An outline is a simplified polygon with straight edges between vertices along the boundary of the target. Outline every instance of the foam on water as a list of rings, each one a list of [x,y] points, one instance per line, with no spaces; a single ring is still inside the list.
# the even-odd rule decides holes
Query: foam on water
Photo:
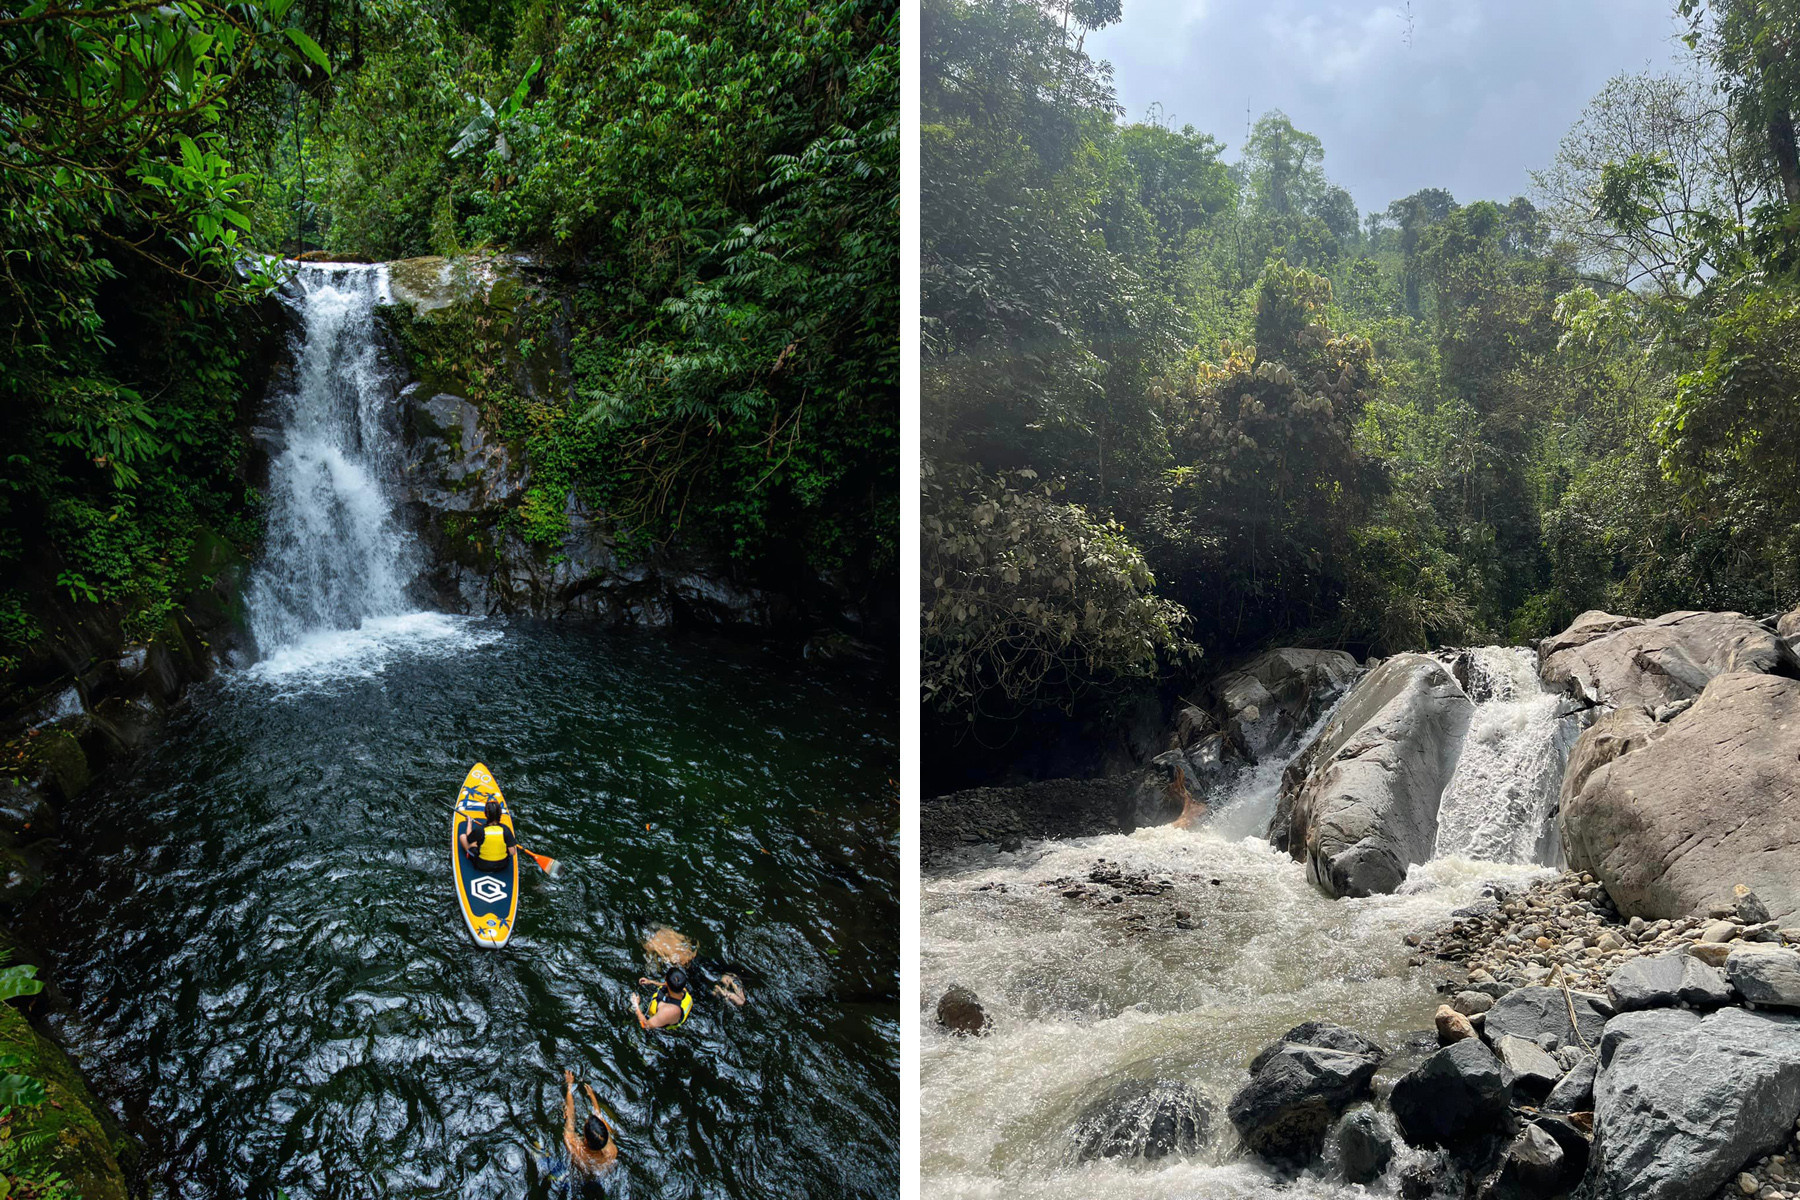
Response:
[[[485,619],[417,611],[397,616],[368,618],[356,629],[318,631],[288,643],[244,672],[244,679],[277,685],[283,692],[309,690],[341,680],[378,676],[393,662],[407,656],[467,653],[501,641],[501,628]]]
[[[1224,1106],[1248,1078],[1248,1060],[1292,1026],[1326,1018],[1371,1036],[1398,1053],[1381,1074],[1391,1080],[1434,1047],[1435,976],[1411,963],[1406,933],[1437,926],[1494,880],[1522,886],[1546,874],[1526,857],[1504,864],[1452,852],[1413,867],[1395,895],[1332,900],[1308,883],[1301,865],[1262,840],[1287,766],[1331,723],[1335,706],[1292,744],[1289,754],[1240,772],[1213,797],[1211,821],[1192,832],[1165,825],[1114,836],[1028,844],[1016,853],[973,850],[948,872],[922,880],[920,1035],[922,1075],[921,1166],[928,1193],[943,1197],[1072,1200],[1098,1195],[1258,1200],[1298,1195],[1327,1200],[1388,1193],[1387,1181],[1365,1189],[1332,1179],[1330,1161],[1298,1181],[1281,1181],[1254,1159],[1238,1157]],[[1212,1132],[1199,1153],[1155,1163],[1073,1162],[1070,1136],[1086,1106],[1125,1079],[1182,1081],[1200,1091],[1213,1110]],[[1125,872],[1174,881],[1157,903],[1188,908],[1195,928],[1130,931],[1108,908],[1066,898],[1052,880],[1084,877],[1100,856]],[[990,1035],[976,1040],[947,1037],[935,1022],[935,1001],[954,982],[980,994],[994,1023]],[[1402,1156],[1384,1178],[1391,1181],[1407,1161]]]

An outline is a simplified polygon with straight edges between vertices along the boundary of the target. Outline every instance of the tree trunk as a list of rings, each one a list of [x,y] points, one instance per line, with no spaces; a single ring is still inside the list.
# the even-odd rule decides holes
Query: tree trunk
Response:
[[[1800,155],[1797,151],[1795,126],[1792,112],[1785,108],[1775,110],[1770,116],[1767,131],[1771,151],[1777,165],[1786,202],[1790,205],[1800,204]]]

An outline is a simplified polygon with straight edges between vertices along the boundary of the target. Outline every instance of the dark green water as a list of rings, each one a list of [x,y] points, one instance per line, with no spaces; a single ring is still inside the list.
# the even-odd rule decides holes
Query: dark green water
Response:
[[[757,650],[573,626],[431,617],[432,627],[317,648],[322,660],[224,677],[198,690],[161,748],[126,779],[70,808],[61,877],[30,919],[79,1015],[70,1028],[89,1074],[147,1143],[146,1184],[155,1197],[533,1197],[562,1194],[536,1155],[560,1148],[563,1067],[591,1083],[616,1120],[621,1162],[584,1194],[651,1197],[892,1197],[898,1190],[896,709],[891,686],[811,673]],[[523,843],[565,863],[558,880],[527,870],[516,937],[500,952],[476,948],[452,908],[446,802],[477,758],[491,766],[514,808]],[[628,1000],[647,964],[642,940],[661,924],[690,936],[702,956],[743,967],[752,999],[741,1012],[708,995],[675,1035],[643,1033]]]

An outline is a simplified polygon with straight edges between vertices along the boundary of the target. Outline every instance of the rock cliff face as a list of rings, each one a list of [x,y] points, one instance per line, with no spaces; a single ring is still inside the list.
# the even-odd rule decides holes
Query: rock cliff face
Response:
[[[485,615],[504,613],[597,619],[622,625],[658,627],[676,624],[740,626],[804,633],[835,628],[810,642],[808,654],[868,656],[855,638],[889,639],[887,599],[852,595],[829,580],[789,580],[781,589],[758,585],[733,567],[690,550],[629,544],[618,524],[533,460],[530,436],[520,430],[517,414],[566,402],[571,388],[560,299],[552,282],[523,258],[414,259],[389,265],[394,304],[382,311],[410,381],[398,395],[406,458],[398,496],[408,524],[423,541],[429,563],[422,600],[446,610]],[[496,396],[506,396],[513,418],[505,419]]]

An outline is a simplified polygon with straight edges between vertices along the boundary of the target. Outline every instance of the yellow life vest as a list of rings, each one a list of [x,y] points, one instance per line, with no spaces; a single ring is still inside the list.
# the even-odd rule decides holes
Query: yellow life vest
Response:
[[[693,991],[691,987],[684,991],[682,999],[680,1003],[681,1015],[680,1019],[665,1028],[677,1028],[688,1019],[693,1001]],[[649,1003],[649,1016],[654,1017],[662,1001],[668,999],[666,985],[659,984]]]
[[[478,856],[482,861],[497,862],[506,858],[508,853],[504,827],[499,821],[485,825],[484,834],[478,852]]]

